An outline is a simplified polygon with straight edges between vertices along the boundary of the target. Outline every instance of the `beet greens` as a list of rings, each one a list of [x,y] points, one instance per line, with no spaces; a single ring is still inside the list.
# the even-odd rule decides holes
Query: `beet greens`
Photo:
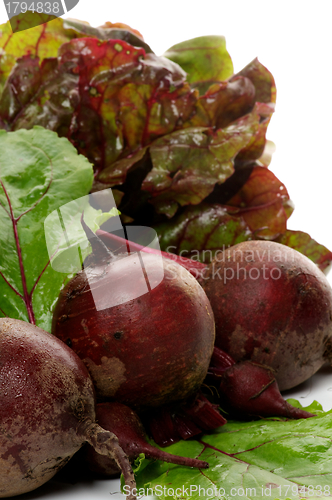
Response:
[[[253,238],[278,239],[300,251],[308,252],[322,268],[327,269],[332,261],[332,253],[302,233],[287,233],[287,220],[293,209],[285,185],[268,169],[274,144],[266,140],[266,132],[276,103],[276,88],[272,74],[256,58],[235,75],[223,36],[200,37],[174,45],[161,57],[156,56],[137,31],[125,25],[108,23],[97,29],[79,21],[56,19],[49,30],[49,23],[16,34],[21,42],[14,45],[9,22],[2,26],[1,44],[3,67],[0,77],[0,127],[6,130],[29,129],[36,125],[45,126],[68,138],[81,154],[86,156],[94,166],[94,191],[111,187],[124,220],[158,228],[163,250],[198,252],[209,251],[208,260],[219,248]],[[25,22],[29,22],[32,12],[27,12]],[[144,82],[144,93],[139,91]]]

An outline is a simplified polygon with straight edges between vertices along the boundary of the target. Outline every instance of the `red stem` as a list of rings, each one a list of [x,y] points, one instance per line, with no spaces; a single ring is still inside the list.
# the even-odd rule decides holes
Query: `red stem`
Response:
[[[198,261],[167,252],[161,251],[148,247],[129,241],[131,250],[142,251],[153,254],[161,254],[163,257],[176,262],[189,271],[193,276],[197,278],[201,275],[202,271],[208,267],[207,265]],[[109,233],[99,229],[96,233],[104,242],[105,244],[113,242],[119,243],[123,245],[127,245],[127,240],[113,233]]]
[[[18,256],[20,272],[21,276],[23,291],[23,299],[27,310],[30,323],[35,324],[35,319],[33,310],[32,305],[31,297],[27,289],[27,285],[22,255],[17,227],[17,219],[14,218],[14,216],[11,204],[10,199],[6,190],[6,189],[1,180],[0,181],[1,185],[6,196],[10,212],[10,217],[12,222],[15,242]]]
[[[145,454],[146,458],[150,459],[154,459],[161,460],[166,462],[184,466],[199,468],[208,468],[209,466],[208,462],[193,458],[179,456],[165,452],[154,447],[148,444],[142,443],[142,447],[141,452]]]

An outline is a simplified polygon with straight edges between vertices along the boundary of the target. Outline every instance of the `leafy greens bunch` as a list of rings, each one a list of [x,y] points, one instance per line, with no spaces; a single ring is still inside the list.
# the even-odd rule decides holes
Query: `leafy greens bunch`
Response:
[[[275,82],[270,72],[256,59],[236,75],[222,36],[207,36],[187,41],[170,48],[161,58],[155,55],[139,33],[124,25],[107,23],[98,29],[79,21],[55,19],[51,21],[45,15],[44,24],[13,34],[9,23],[0,27],[0,292],[0,316],[23,319],[50,331],[53,309],[60,291],[69,276],[55,271],[50,264],[44,233],[44,218],[64,205],[91,192],[111,187],[124,222],[154,226],[159,233],[164,251],[170,246],[178,253],[183,250],[204,260],[203,250],[211,250],[211,255],[220,248],[254,238],[279,241],[306,254],[325,272],[332,261],[332,253],[305,233],[287,230],[287,221],[293,209],[286,187],[268,168],[273,147],[266,139],[266,131],[272,115],[276,98]],[[254,422],[231,422],[199,440],[179,441],[170,450],[180,455],[209,460],[210,468],[205,472],[139,459],[136,472],[137,485],[144,490],[164,488],[161,497],[182,498],[189,495],[180,492],[194,486],[192,498],[201,496],[197,488],[223,488],[224,493],[211,493],[214,498],[322,498],[331,496],[331,412],[324,413],[316,402],[308,410],[318,414],[316,418],[289,422],[279,419],[267,419]],[[95,231],[110,215],[91,208],[85,215],[88,225]],[[29,24],[29,11],[22,21]]]
[[[112,188],[123,221],[155,227],[160,236],[162,249],[172,248],[176,254],[186,250],[186,256],[207,260],[220,248],[250,239],[266,239],[279,241],[304,253],[326,271],[332,259],[332,253],[311,239],[307,233],[287,230],[287,221],[293,209],[286,187],[268,168],[274,144],[266,140],[266,131],[274,110],[276,91],[274,78],[256,58],[237,74],[233,74],[233,65],[222,36],[205,36],[183,42],[171,47],[162,57],[155,55],[139,33],[125,25],[107,23],[98,29],[80,21],[56,19],[48,22],[45,15],[45,24],[13,34],[9,22],[1,27],[0,46],[0,127],[8,132],[39,125],[54,131],[61,137],[65,137],[92,163],[94,171],[93,191]]]

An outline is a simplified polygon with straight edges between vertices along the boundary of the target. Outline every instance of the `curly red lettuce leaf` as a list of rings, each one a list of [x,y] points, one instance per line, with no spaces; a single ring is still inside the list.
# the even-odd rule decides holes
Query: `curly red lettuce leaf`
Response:
[[[0,96],[3,87],[8,77],[18,58],[25,56],[37,57],[41,60],[51,57],[56,57],[59,49],[61,45],[75,37],[75,33],[70,29],[65,29],[62,18],[54,18],[46,14],[36,14],[39,20],[46,20],[43,24],[31,28],[31,22],[35,16],[32,12],[28,11],[22,18],[8,22],[0,26]],[[24,23],[30,29],[23,31],[19,31],[15,30],[15,24],[12,29],[11,23]]]
[[[200,96],[197,102],[196,112],[190,121],[191,126],[207,126],[221,128],[226,126],[233,121],[248,113],[252,110],[255,103],[255,88],[251,81],[247,78],[242,77],[238,77],[231,81],[223,81],[212,84],[204,94]]]
[[[184,41],[169,48],[164,54],[164,56],[180,65],[186,71],[188,82],[194,86],[199,88],[203,94],[211,83],[226,80],[233,75],[233,63],[227,51],[225,38],[222,36],[202,36]]]
[[[154,227],[158,232],[162,249],[166,251],[172,247],[173,253],[188,252],[188,257],[197,256],[198,260],[209,261],[217,251],[249,239],[273,239],[286,232],[286,224],[292,208],[286,188],[268,168],[252,165],[235,171],[233,175],[223,184],[217,187],[211,195],[202,203],[194,207],[188,207],[169,221],[157,224]]]
[[[73,118],[73,114],[78,97],[78,77],[71,72],[72,66],[70,62],[59,66],[57,58],[46,58],[39,64],[39,58],[27,55],[18,59],[4,87],[0,102],[0,128],[13,131],[21,129],[30,129],[35,125],[39,125],[57,132],[61,136],[68,136]]]
[[[164,58],[159,58],[153,54],[146,54],[143,49],[134,47],[121,40],[103,42],[90,38],[75,40],[62,46],[60,52],[61,61],[76,61],[76,71],[79,76],[79,93],[80,101],[75,112],[77,127],[72,131],[71,140],[81,153],[85,154],[94,165],[97,174],[121,158],[129,156],[158,137],[167,134],[180,127],[192,112],[195,100],[194,93],[186,82],[184,73],[178,66]],[[106,181],[111,184],[112,178],[111,172]]]
[[[275,241],[279,242],[292,248],[307,256],[311,260],[326,274],[328,273],[331,267],[332,263],[332,252],[330,251],[324,246],[318,243],[313,239],[307,233],[300,231],[286,230],[283,234],[278,237]]]
[[[253,234],[242,216],[236,216],[232,215],[227,211],[227,207],[217,204],[211,204],[203,203],[199,205],[186,207],[181,214],[174,217],[166,222],[157,224],[153,227],[157,232],[162,250],[182,256],[208,263],[212,261],[216,254],[227,247],[253,238]]]
[[[95,175],[93,191],[113,187],[123,220],[150,225],[163,221],[166,241],[170,238],[166,228],[168,223],[176,228],[179,217],[190,217],[193,212],[198,220],[206,220],[207,207],[220,207],[217,217],[219,226],[214,234],[222,234],[223,216],[225,237],[218,236],[212,245],[207,229],[207,250],[218,244],[233,244],[240,239],[249,237],[275,239],[285,237],[285,242],[300,250],[307,246],[300,237],[295,242],[287,236],[287,220],[293,208],[283,184],[268,169],[273,144],[266,140],[266,131],[273,112],[276,98],[275,82],[270,72],[256,59],[235,75],[222,38],[206,37],[208,43],[204,46],[201,39],[190,40],[168,51],[166,55],[177,61],[182,67],[169,59],[155,56],[140,34],[126,25],[107,23],[97,29],[81,21],[57,19],[51,22],[16,34],[12,37],[9,23],[3,26],[0,38],[0,90],[4,87],[0,102],[0,128],[7,130],[29,129],[38,124],[54,131],[60,136],[65,136],[94,166]],[[312,253],[319,265],[328,267],[331,257],[327,250],[322,263],[316,253],[316,242],[312,241]],[[201,239],[188,237],[188,242],[201,248]],[[235,234],[228,227],[237,223]],[[219,60],[219,65],[211,65],[211,60]],[[196,68],[190,62],[195,58]]]
[[[147,43],[145,43],[143,37],[138,31],[123,23],[113,23],[107,22],[103,25],[97,28],[90,26],[90,24],[74,19],[64,19],[63,24],[64,28],[73,30],[78,38],[89,37],[96,38],[103,41],[106,41],[111,39],[122,40],[136,47],[140,47],[144,49],[147,54],[153,52]]]
[[[239,72],[238,72],[236,76],[241,76],[249,78],[255,87],[255,96],[256,102],[267,103],[276,103],[276,87],[274,78],[270,71],[255,58],[255,59]]]
[[[259,124],[256,114],[248,114],[226,127],[220,129],[190,128],[175,132],[157,140],[150,147],[150,151],[153,167],[146,177],[142,184],[142,189],[149,192],[151,196],[150,202],[154,205],[158,213],[163,213],[170,217],[173,216],[179,205],[197,204],[203,201],[213,190],[216,183],[223,183],[234,171],[234,159],[240,150],[247,145]]]
[[[227,201],[227,205],[230,213],[240,215],[243,217],[253,234],[258,238],[273,239],[286,231],[287,220],[291,214],[293,208],[290,202],[289,196],[285,186],[271,171],[264,167],[255,166],[246,182],[232,198]]]

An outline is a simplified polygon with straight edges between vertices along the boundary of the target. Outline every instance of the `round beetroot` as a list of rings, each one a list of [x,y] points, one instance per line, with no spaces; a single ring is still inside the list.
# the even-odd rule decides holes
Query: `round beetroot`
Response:
[[[139,252],[128,257],[108,255],[99,246],[98,238],[92,233],[93,256],[88,265],[69,282],[61,293],[54,312],[52,332],[71,347],[85,363],[92,377],[99,399],[112,398],[136,408],[153,407],[184,398],[198,390],[206,375],[213,348],[215,336],[214,319],[210,304],[203,289],[191,274],[179,265],[157,255],[144,254],[144,267],[148,270],[150,283],[158,282],[162,264],[164,276],[159,284],[137,298],[130,298],[133,290],[142,288],[146,280],[145,272],[138,275],[136,271],[142,264]],[[120,294],[120,287],[122,303],[108,308],[107,301]],[[96,307],[94,298],[98,293],[104,305]]]
[[[1,394],[0,417],[1,424],[0,443],[0,497],[8,497],[21,494],[33,490],[47,481],[87,442],[102,454],[106,454],[115,460],[124,474],[125,480],[131,490],[136,486],[128,459],[120,447],[115,435],[102,429],[95,421],[95,397],[93,385],[85,366],[73,351],[52,335],[33,325],[19,320],[0,318],[0,382]]]
[[[332,318],[332,295],[331,288],[325,276],[312,261],[298,252],[286,246],[274,242],[264,241],[247,241],[234,246],[226,250],[210,265],[201,282],[210,301],[215,316],[216,328],[216,346],[225,351],[236,361],[249,360],[266,365],[273,369],[280,391],[291,388],[310,378],[323,364],[331,352]]]

